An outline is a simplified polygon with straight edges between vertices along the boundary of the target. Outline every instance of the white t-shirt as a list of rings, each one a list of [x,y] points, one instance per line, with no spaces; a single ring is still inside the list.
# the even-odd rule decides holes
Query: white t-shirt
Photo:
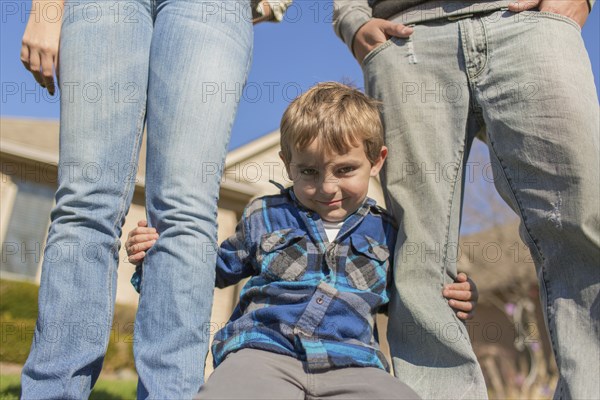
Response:
[[[330,222],[323,220],[322,223],[323,221],[324,228],[329,242],[333,242],[337,236],[344,222],[345,221],[335,222]]]

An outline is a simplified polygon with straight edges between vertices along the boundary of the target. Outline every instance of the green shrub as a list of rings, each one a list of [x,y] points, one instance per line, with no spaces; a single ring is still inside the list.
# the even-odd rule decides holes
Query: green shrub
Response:
[[[38,286],[31,283],[5,280],[0,280],[0,361],[23,364],[27,358],[33,336],[37,314]],[[114,371],[122,369],[134,369],[133,354],[133,325],[136,309],[130,306],[116,305],[113,326],[111,331],[103,369],[107,371]]]
[[[136,391],[137,381],[134,380],[124,381],[109,380],[100,378],[96,384],[89,398],[91,400],[123,400],[136,398]],[[0,375],[0,400],[18,400],[20,395],[20,377],[17,375]]]
[[[7,314],[9,318],[28,319],[36,320],[38,311],[38,286],[32,283],[6,280],[0,280],[0,315],[4,318]]]

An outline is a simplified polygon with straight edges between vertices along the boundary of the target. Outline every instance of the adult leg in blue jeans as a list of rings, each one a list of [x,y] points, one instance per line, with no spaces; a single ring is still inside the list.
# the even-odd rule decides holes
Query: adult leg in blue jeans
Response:
[[[191,398],[203,382],[203,362],[208,346],[207,325],[209,321],[214,283],[217,201],[222,163],[225,156],[229,133],[251,59],[252,32],[248,0],[221,2],[175,0],[124,2],[67,1],[61,36],[60,59],[61,112],[60,179],[46,248],[56,253],[44,259],[40,292],[40,310],[31,352],[23,371],[23,398],[86,398],[99,375],[112,323],[118,260],[118,240],[134,189],[131,170],[136,166],[143,128],[147,120],[148,143],[146,193],[149,220],[162,234],[146,260],[139,308],[136,320],[134,352],[139,379],[138,396],[142,398]]]
[[[457,322],[439,294],[439,287],[456,273],[456,254],[465,164],[474,133],[485,128],[499,192],[521,217],[521,235],[532,251],[540,279],[542,304],[560,372],[556,398],[593,398],[599,392],[598,383],[586,380],[586,376],[598,376],[600,332],[597,308],[600,288],[599,251],[598,102],[589,61],[576,23],[557,14],[530,12],[518,15],[503,11],[457,21],[444,20],[416,25],[410,39],[393,38],[366,57],[363,64],[368,93],[383,101],[387,144],[391,152],[383,175],[390,207],[399,218],[404,236],[398,243],[395,282],[396,290],[390,304],[390,323],[388,334],[396,373],[424,398],[480,398],[486,396],[483,380],[470,346],[465,328]]]

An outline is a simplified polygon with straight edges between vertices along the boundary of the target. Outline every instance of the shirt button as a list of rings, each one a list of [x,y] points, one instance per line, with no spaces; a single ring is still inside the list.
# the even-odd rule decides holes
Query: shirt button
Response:
[[[320,297],[316,299],[316,303],[320,305],[323,304],[324,301],[322,297]]]
[[[283,244],[284,242],[285,244],[285,238],[281,237],[279,240],[279,243]]]
[[[307,217],[310,218],[312,218],[312,213],[308,212],[310,213],[307,213]]]

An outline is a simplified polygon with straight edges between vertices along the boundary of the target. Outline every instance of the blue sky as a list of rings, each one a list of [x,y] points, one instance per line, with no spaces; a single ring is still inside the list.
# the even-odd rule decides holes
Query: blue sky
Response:
[[[283,111],[291,99],[317,82],[331,80],[343,80],[352,82],[359,87],[363,87],[361,70],[345,46],[334,34],[331,25],[332,1],[295,0],[295,4],[288,13],[284,22],[280,24],[262,24],[256,27],[254,61],[245,92],[233,129],[230,148],[235,148],[277,128]],[[24,30],[30,2],[1,0],[1,56],[0,73],[2,85],[1,115],[50,119],[58,119],[59,113],[58,98],[47,95],[36,84],[29,72],[24,69],[19,59],[21,38]],[[600,7],[595,7],[583,31],[583,36],[592,61],[595,77],[598,83],[600,67],[600,17]],[[7,88],[14,88],[14,82],[19,86],[19,93],[9,94]]]

